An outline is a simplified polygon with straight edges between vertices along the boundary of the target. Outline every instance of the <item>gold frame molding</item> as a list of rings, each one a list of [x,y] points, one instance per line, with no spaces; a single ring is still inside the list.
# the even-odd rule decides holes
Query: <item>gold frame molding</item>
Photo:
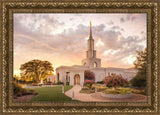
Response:
[[[145,2],[136,0],[132,1],[125,1],[121,0],[120,2],[116,1],[116,2],[106,0],[91,0],[86,1],[82,0],[78,1],[76,0],[58,1],[54,0],[44,1],[43,2],[38,0],[30,1],[21,1],[3,0],[0,2],[1,10],[1,20],[0,24],[2,25],[1,30],[2,35],[0,40],[1,42],[1,51],[0,55],[1,61],[1,66],[0,70],[1,74],[1,83],[0,87],[1,91],[1,107],[2,113],[10,114],[11,113],[19,113],[24,114],[39,113],[41,114],[46,113],[46,114],[50,113],[54,114],[61,113],[90,113],[94,114],[99,113],[126,113],[124,114],[130,113],[134,113],[141,114],[139,113],[158,114],[159,112],[159,104],[160,100],[158,96],[158,78],[159,72],[158,68],[159,66],[159,60],[158,55],[159,51],[158,26],[158,7],[159,3],[155,1],[154,2],[143,0],[147,2]],[[118,102],[90,103],[74,102],[58,103],[48,102],[44,103],[40,102],[32,103],[12,103],[12,87],[13,65],[13,13],[147,13],[147,41],[148,63],[147,90],[148,91],[147,96],[147,102]]]

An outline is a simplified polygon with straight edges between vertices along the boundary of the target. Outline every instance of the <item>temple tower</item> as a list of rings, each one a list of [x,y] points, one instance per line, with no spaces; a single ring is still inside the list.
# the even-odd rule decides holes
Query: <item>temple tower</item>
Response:
[[[96,58],[96,50],[94,50],[94,40],[92,36],[92,24],[90,21],[90,32],[88,42],[88,50],[86,52],[86,59],[82,60],[82,65],[90,67],[101,67],[101,59]]]

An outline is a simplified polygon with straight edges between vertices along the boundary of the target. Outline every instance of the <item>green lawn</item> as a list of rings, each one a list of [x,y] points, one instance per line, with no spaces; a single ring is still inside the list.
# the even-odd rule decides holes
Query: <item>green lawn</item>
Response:
[[[69,101],[73,101],[71,98],[62,93],[62,86],[57,86],[53,87],[45,87],[35,88],[36,92],[37,90],[39,94],[31,99],[31,102],[40,101],[49,101],[60,102]],[[66,91],[72,88],[74,86],[64,86],[64,91]]]

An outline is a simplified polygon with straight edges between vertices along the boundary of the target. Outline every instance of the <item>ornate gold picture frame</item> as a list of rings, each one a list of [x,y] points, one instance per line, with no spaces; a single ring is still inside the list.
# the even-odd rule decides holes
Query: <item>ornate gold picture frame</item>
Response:
[[[9,0],[2,0],[0,5],[1,11],[1,22],[0,20],[1,28],[1,37],[0,41],[1,51],[0,55],[1,63],[1,67],[0,71],[1,75],[0,79],[1,81],[0,89],[1,95],[1,113],[4,114],[16,113],[27,114],[59,114],[57,113],[65,114],[70,113],[74,114],[83,113],[88,114],[86,113],[98,114],[96,113],[107,114],[109,113],[124,114],[134,113],[139,114],[145,113],[152,114],[159,114],[159,103],[160,101],[158,92],[160,91],[158,87],[159,83],[158,79],[159,75],[159,48],[158,25],[160,22],[158,19],[160,4],[158,1],[143,0],[137,1],[139,0],[127,1],[115,1],[115,2],[107,0],[100,1],[92,0],[94,1],[89,0],[89,1],[80,0],[80,1],[76,0],[58,1],[54,0],[42,1],[37,0],[33,1],[25,1],[17,0],[19,1]],[[147,13],[147,47],[148,59],[147,90],[147,102],[103,102],[99,103],[93,102],[95,103],[83,102],[69,102],[65,103],[55,102],[56,103],[51,102],[19,103],[15,103],[12,101],[13,97],[12,81],[13,71],[13,14],[16,13]]]

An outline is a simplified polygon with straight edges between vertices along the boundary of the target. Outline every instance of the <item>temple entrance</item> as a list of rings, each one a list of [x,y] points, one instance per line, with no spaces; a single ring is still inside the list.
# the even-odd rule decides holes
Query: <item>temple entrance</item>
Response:
[[[77,73],[74,77],[74,85],[80,85],[80,75],[78,74]]]

